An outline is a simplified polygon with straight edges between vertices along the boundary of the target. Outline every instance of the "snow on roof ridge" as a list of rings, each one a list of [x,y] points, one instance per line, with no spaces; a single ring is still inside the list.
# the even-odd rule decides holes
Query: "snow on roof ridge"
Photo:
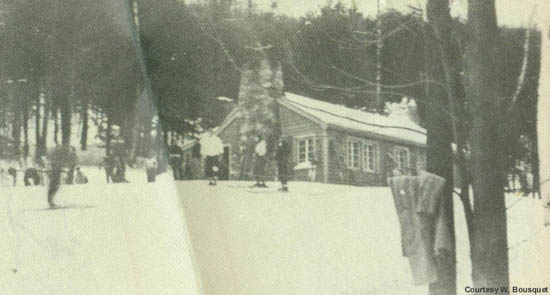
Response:
[[[346,128],[368,132],[423,144],[426,144],[426,130],[418,125],[406,116],[397,114],[388,116],[383,116],[379,114],[366,112],[354,109],[344,106],[313,99],[289,92],[285,92],[285,100],[289,102],[294,106],[326,123]]]

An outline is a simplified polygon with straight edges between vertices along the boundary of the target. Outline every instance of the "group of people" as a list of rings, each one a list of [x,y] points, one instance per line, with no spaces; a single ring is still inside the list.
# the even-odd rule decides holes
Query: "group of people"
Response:
[[[88,183],[88,178],[80,168],[76,166],[76,150],[72,147],[68,151],[58,147],[49,155],[50,161],[43,157],[35,159],[33,166],[25,168],[26,165],[21,163],[13,165],[7,165],[0,163],[0,182],[1,186],[17,186],[18,180],[21,174],[25,186],[33,186],[44,185],[50,182],[52,180],[49,180],[52,171],[59,166],[59,161],[65,162],[61,165],[65,168],[61,170],[62,174],[65,173],[64,181],[68,184],[83,184]],[[62,149],[62,152],[56,152],[56,149]],[[59,153],[64,153],[61,157]],[[24,168],[14,168],[18,166]],[[67,159],[72,159],[68,161],[64,161]]]
[[[290,174],[289,165],[290,156],[291,152],[290,145],[286,139],[280,139],[276,152],[276,157],[278,176],[281,186],[280,191],[288,192],[288,182]],[[267,143],[259,134],[256,138],[254,169],[253,172],[256,182],[255,187],[268,187],[265,183],[265,177],[266,173],[265,168],[267,161],[266,157],[267,151]]]
[[[200,154],[205,157],[205,175],[208,180],[208,185],[216,185],[220,170],[220,157],[224,153],[223,144],[220,138],[211,131],[207,131],[201,138],[200,143]],[[255,137],[253,176],[256,182],[253,187],[263,188],[267,187],[265,182],[266,178],[267,151],[267,144],[265,140],[260,134]],[[276,153],[276,157],[278,172],[278,176],[281,183],[280,191],[288,192],[288,183],[290,172],[290,165],[289,161],[291,152],[290,145],[286,139],[281,139],[278,145]]]
[[[6,169],[4,165],[0,165],[0,185],[5,186],[16,186],[18,178],[19,172],[23,172],[23,181],[25,186],[36,185],[42,185],[46,184],[46,177],[47,179],[48,190],[47,199],[48,203],[51,208],[55,207],[54,197],[60,186],[63,181],[67,184],[81,184],[88,183],[88,178],[77,166],[77,160],[76,149],[69,145],[57,145],[47,157],[36,159],[35,163],[35,167],[31,167],[24,169],[17,169],[12,166]]]

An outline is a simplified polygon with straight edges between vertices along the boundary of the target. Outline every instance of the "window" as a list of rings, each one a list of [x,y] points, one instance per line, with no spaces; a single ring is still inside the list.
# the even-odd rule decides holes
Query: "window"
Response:
[[[395,150],[395,159],[397,163],[397,169],[401,171],[401,173],[406,174],[408,174],[409,170],[409,152],[407,148],[401,147],[396,147]]]
[[[376,172],[378,163],[377,159],[378,157],[377,144],[373,142],[369,142],[367,141],[363,143],[363,167],[365,171],[372,172]]]
[[[313,137],[308,137],[310,138],[303,138],[298,140],[298,161],[299,163],[306,162],[310,162],[314,160],[315,158],[315,143]]]
[[[348,155],[348,168],[353,169],[359,169],[360,167],[360,162],[359,158],[360,154],[360,142],[357,140],[348,140],[348,149],[347,147]]]

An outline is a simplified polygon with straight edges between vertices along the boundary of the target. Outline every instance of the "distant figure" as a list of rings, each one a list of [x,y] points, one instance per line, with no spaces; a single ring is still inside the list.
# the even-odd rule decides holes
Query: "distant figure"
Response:
[[[29,168],[25,170],[24,175],[24,182],[25,186],[35,185],[40,185],[41,183],[41,178],[38,169],[34,168]],[[32,179],[33,183],[31,185],[31,181]]]
[[[57,145],[54,149],[50,155],[50,161],[51,169],[49,175],[49,182],[48,195],[47,200],[50,208],[55,208],[54,198],[61,184],[61,175],[64,167],[76,167],[77,158],[76,153],[74,148],[68,145]]]
[[[115,159],[112,150],[109,150],[103,160],[103,166],[105,170],[106,175],[107,183],[109,183],[113,181],[113,174],[115,163]]]
[[[80,170],[80,167],[77,167],[76,170],[75,183],[78,184],[84,184],[88,183],[88,179],[86,175]]]
[[[113,170],[112,181],[116,183],[127,182],[125,173],[126,171],[126,165],[128,154],[125,145],[124,141],[121,137],[117,135],[117,136],[113,138],[112,145],[112,150],[114,157],[114,166]]]
[[[289,176],[289,162],[291,151],[290,146],[287,140],[281,140],[279,143],[276,156],[277,160],[278,168],[278,174],[281,185],[280,191],[288,192],[288,188],[287,184]]]
[[[191,157],[187,158],[184,165],[184,178],[187,180],[191,180],[200,179],[202,174],[201,161],[200,146],[201,145],[197,144],[194,147],[193,145]]]
[[[13,186],[16,186],[17,180],[17,170],[13,167],[9,167],[8,169],[8,173],[11,177],[12,175],[13,181]]]
[[[216,185],[219,168],[219,158],[222,153],[223,155],[223,144],[220,138],[216,135],[209,129],[202,137],[200,141],[201,149],[201,154],[206,157],[205,162],[205,174],[209,181],[209,185]]]
[[[177,145],[176,141],[172,141],[171,146],[170,144],[169,150],[170,166],[172,167],[174,179],[177,180],[181,180],[183,177],[183,171],[182,167],[183,161],[183,152],[182,148]]]
[[[258,135],[256,138],[255,155],[254,175],[256,182],[255,187],[267,187],[264,180],[265,176],[266,155],[267,151],[267,146],[265,140],[263,140],[262,136]]]
[[[125,178],[126,164],[124,158],[121,156],[114,156],[114,158],[113,169],[111,179],[112,177],[112,182],[117,183],[126,182],[130,182]]]
[[[153,152],[150,158],[146,160],[145,164],[145,168],[147,177],[147,182],[154,182],[156,181],[156,177],[158,170],[158,162],[154,153]]]

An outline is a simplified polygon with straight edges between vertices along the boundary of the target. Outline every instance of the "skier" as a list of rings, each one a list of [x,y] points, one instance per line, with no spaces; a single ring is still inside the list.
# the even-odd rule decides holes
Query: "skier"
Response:
[[[267,187],[264,180],[265,176],[265,168],[266,160],[267,146],[265,140],[263,140],[262,136],[258,135],[256,138],[257,143],[255,147],[255,157],[254,174],[256,182],[255,187]]]
[[[183,166],[183,150],[178,146],[176,141],[174,140],[173,140],[169,148],[170,166],[172,167],[174,179],[177,180],[181,180],[183,177],[182,164]]]
[[[291,151],[290,146],[287,140],[283,139],[279,143],[276,156],[277,160],[278,168],[278,173],[279,179],[281,183],[281,187],[279,190],[284,192],[288,192],[288,188],[287,184],[289,176],[289,160]]]
[[[219,169],[219,157],[223,152],[223,144],[220,138],[211,131],[213,130],[208,130],[201,138],[200,142],[201,150],[201,154],[206,157],[205,162],[205,175],[209,181],[209,185],[216,185],[217,180],[217,176]]]
[[[200,179],[201,177],[202,172],[201,167],[201,161],[200,146],[201,145],[197,144],[193,146],[192,151],[191,157],[187,158],[184,167],[184,178],[187,180],[191,180]]]
[[[146,160],[145,164],[145,168],[147,177],[147,182],[154,182],[156,181],[156,177],[158,170],[158,162],[156,158],[156,154],[152,151],[150,158]]]
[[[107,154],[104,158],[103,161],[103,165],[105,170],[107,182],[108,183],[112,181],[113,181],[113,172],[115,164],[115,159],[112,150],[109,150]]]
[[[47,200],[50,208],[55,208],[54,197],[58,190],[61,183],[61,174],[63,171],[63,167],[75,167],[77,160],[76,154],[74,148],[68,145],[59,145],[51,152],[50,157],[51,169],[49,175],[49,180],[48,196]]]

